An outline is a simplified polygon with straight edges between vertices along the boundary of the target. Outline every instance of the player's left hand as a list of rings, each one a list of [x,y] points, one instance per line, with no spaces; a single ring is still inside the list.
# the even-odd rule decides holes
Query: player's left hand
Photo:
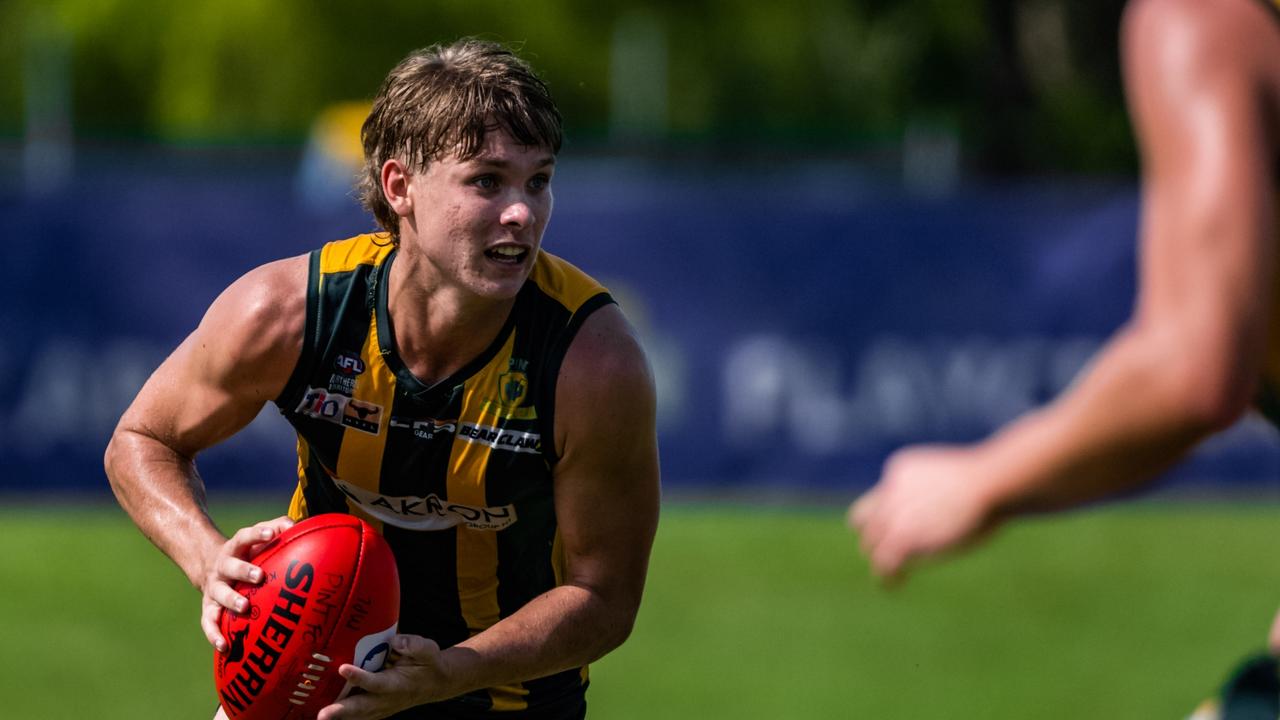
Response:
[[[391,642],[392,651],[386,668],[374,674],[350,664],[343,664],[337,672],[362,692],[356,692],[322,709],[316,720],[379,720],[411,707],[447,698],[440,692],[445,680],[440,650],[436,642],[417,635],[396,635]]]

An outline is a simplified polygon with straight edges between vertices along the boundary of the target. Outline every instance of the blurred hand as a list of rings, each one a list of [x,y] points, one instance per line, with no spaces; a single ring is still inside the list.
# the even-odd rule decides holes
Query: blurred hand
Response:
[[[391,642],[392,651],[386,668],[376,673],[368,672],[350,664],[341,665],[338,672],[354,687],[364,692],[352,694],[322,709],[316,720],[378,720],[423,703],[446,699],[447,695],[440,693],[445,676],[441,660],[441,652],[436,642],[416,635],[396,635]]]
[[[263,581],[261,569],[246,560],[286,529],[293,525],[293,521],[283,516],[239,530],[219,548],[214,557],[206,566],[208,570],[202,585],[202,603],[201,626],[208,640],[218,651],[225,652],[227,645],[218,628],[219,613],[224,609],[239,613],[248,610],[248,600],[233,589],[232,583],[238,581],[257,584]]]
[[[936,445],[909,447],[898,451],[887,460],[880,481],[851,505],[847,517],[848,524],[860,534],[862,548],[876,574],[891,581],[901,579],[913,560],[940,554],[972,543],[994,528],[995,518],[981,492],[984,477],[977,452],[969,447]]]
[[[1270,653],[1274,656],[1280,657],[1280,613],[1278,613],[1274,621],[1270,631],[1268,645]]]

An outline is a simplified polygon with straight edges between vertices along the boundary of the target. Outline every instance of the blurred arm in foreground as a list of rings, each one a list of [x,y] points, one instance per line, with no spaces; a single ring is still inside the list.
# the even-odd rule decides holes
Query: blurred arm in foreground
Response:
[[[854,503],[848,516],[877,575],[900,577],[914,561],[966,546],[1018,514],[1067,508],[1149,482],[1210,435],[1231,425],[1271,386],[1280,386],[1280,333],[1271,332],[1277,286],[1275,210],[1280,133],[1280,9],[1256,0],[1137,0],[1128,6],[1122,29],[1126,94],[1143,161],[1139,294],[1133,314],[1070,389],[1050,405],[1022,417],[977,445],[908,447],[888,459],[879,483]],[[1272,631],[1272,648],[1280,651],[1280,624]]]

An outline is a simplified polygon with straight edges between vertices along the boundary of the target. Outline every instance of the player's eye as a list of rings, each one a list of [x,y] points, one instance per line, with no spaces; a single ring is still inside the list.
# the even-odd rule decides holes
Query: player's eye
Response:
[[[549,175],[539,173],[529,180],[529,188],[534,191],[540,191],[546,189],[551,184],[551,179]]]
[[[496,176],[491,174],[484,174],[471,179],[470,183],[478,188],[482,190],[494,190],[499,186],[499,182]]]

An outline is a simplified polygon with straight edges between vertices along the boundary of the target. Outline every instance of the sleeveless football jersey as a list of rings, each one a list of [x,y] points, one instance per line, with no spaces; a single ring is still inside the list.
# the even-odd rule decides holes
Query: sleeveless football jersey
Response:
[[[377,526],[396,554],[403,589],[399,632],[422,635],[448,647],[484,630],[560,582],[563,564],[553,500],[555,386],[562,360],[578,328],[592,312],[614,301],[603,287],[566,261],[541,252],[503,328],[485,351],[454,374],[429,387],[412,375],[396,351],[387,303],[387,277],[397,252],[384,235],[363,235],[326,245],[310,255],[305,343],[297,366],[276,404],[298,433],[298,483],[288,514],[296,519],[327,512],[354,513]],[[587,680],[586,667],[523,683],[476,692],[448,702],[448,712],[469,716],[494,711],[538,710],[581,703]]]

